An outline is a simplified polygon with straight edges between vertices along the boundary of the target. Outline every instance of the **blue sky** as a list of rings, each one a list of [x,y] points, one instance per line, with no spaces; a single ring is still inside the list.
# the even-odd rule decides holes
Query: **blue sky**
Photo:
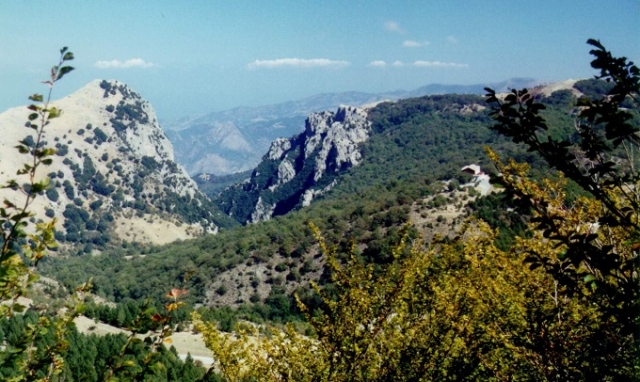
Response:
[[[374,92],[416,88],[431,83],[468,84],[501,81],[515,76],[550,81],[591,76],[589,48],[584,42],[589,38],[598,38],[615,54],[640,60],[640,0],[576,1],[458,1],[454,0],[390,1],[300,1],[133,0],[129,1],[34,1],[4,1],[0,5],[0,110],[25,104],[27,95],[46,90],[37,83],[44,78],[60,47],[67,46],[76,54],[75,71],[66,78],[55,91],[58,98],[68,94],[94,79],[118,79],[128,84],[152,103],[161,120],[242,106],[253,106],[287,101],[325,92],[359,91]]]

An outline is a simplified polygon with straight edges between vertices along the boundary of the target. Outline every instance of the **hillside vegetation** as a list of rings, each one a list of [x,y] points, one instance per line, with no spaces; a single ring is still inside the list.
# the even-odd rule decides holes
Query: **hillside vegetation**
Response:
[[[491,123],[484,100],[476,96],[443,95],[418,98],[380,104],[369,113],[372,129],[371,137],[362,147],[362,163],[343,172],[330,174],[327,183],[337,178],[337,184],[330,192],[309,207],[269,221],[234,229],[221,231],[218,235],[157,247],[137,246],[124,250],[109,251],[95,257],[47,261],[43,268],[44,272],[71,287],[78,280],[93,277],[95,293],[118,302],[130,298],[135,300],[161,295],[168,285],[183,285],[183,276],[188,274],[189,302],[218,306],[262,302],[270,297],[287,295],[321,273],[322,261],[308,228],[310,222],[316,224],[327,238],[345,248],[351,240],[359,244],[360,254],[367,261],[385,264],[389,249],[399,238],[399,227],[408,222],[412,208],[420,208],[421,214],[439,216],[438,208],[450,203],[463,205],[472,200],[450,200],[447,193],[435,198],[444,188],[442,181],[454,179],[452,187],[469,182],[472,178],[459,170],[467,164],[477,163],[492,171],[483,147],[489,145],[505,156],[527,161],[540,168],[542,163],[535,155],[524,151],[487,128]],[[546,115],[561,129],[570,130],[572,121],[566,110],[575,99],[553,97],[544,100],[549,106]],[[503,236],[512,236],[519,226],[506,227],[501,223],[508,212],[499,212],[500,197],[493,196],[490,203],[477,202],[477,209],[494,224],[505,228]],[[415,227],[415,232],[427,233],[433,225]],[[295,304],[291,303],[290,309],[295,310]]]
[[[215,208],[186,173],[173,159],[173,148],[158,124],[153,107],[128,86],[117,81],[95,80],[67,97],[51,103],[66,112],[51,121],[37,143],[34,129],[27,130],[33,122],[29,121],[25,124],[30,111],[26,108],[15,108],[0,114],[3,131],[0,142],[3,154],[0,163],[0,172],[11,175],[19,165],[20,157],[10,154],[17,142],[22,141],[27,150],[50,147],[56,152],[48,168],[41,168],[38,175],[50,179],[47,189],[40,192],[45,197],[34,199],[35,221],[57,217],[56,238],[62,246],[59,251],[79,255],[135,242],[160,244],[214,232],[221,226],[231,226],[235,223]],[[9,189],[0,190],[0,196],[16,202],[16,195]]]

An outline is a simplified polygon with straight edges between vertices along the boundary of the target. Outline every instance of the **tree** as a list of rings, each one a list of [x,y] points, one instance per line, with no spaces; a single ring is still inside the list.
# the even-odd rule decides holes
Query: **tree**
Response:
[[[640,172],[638,112],[640,108],[640,69],[624,57],[615,57],[598,41],[591,39],[586,42],[595,48],[590,51],[594,58],[590,65],[600,73],[595,78],[610,84],[608,92],[598,99],[580,98],[578,102],[578,118],[575,125],[577,137],[556,139],[546,134],[548,128],[540,114],[544,106],[536,102],[526,89],[513,91],[502,102],[490,88],[486,99],[492,106],[491,114],[496,121],[493,129],[540,154],[549,164],[592,196],[580,197],[572,204],[566,203],[563,197],[566,187],[548,184],[538,185],[526,178],[526,167],[512,163],[508,166],[498,165],[511,192],[535,212],[535,232],[543,246],[531,246],[522,249],[531,268],[541,267],[554,278],[567,296],[581,295],[595,306],[600,317],[600,339],[594,339],[592,352],[602,351],[606,345],[610,345],[611,359],[601,366],[628,370],[633,365],[638,368],[640,332],[640,304],[638,251],[640,247]],[[562,249],[556,256],[549,256],[545,248],[551,246]],[[495,162],[499,163],[497,155],[491,154]]]

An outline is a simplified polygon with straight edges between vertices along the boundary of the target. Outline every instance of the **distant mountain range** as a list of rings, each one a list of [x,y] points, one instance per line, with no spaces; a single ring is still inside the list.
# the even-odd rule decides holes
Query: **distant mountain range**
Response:
[[[256,107],[242,107],[169,121],[163,121],[162,125],[167,136],[174,146],[176,161],[185,167],[189,174],[207,173],[217,175],[222,175],[251,170],[258,164],[274,140],[281,137],[290,137],[303,131],[305,119],[312,113],[335,109],[342,105],[359,107],[380,102],[438,94],[484,94],[484,88],[488,86],[499,92],[506,92],[513,88],[534,87],[541,82],[526,78],[514,78],[500,83],[465,85],[432,84],[408,91],[403,90],[380,93],[349,92],[320,94],[294,101]]]

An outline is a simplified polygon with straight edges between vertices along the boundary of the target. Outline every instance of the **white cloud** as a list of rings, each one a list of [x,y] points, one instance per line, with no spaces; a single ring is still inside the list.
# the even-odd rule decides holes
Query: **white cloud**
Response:
[[[384,67],[388,64],[384,61],[380,60],[376,60],[369,63],[368,66],[377,67]]]
[[[153,67],[158,65],[148,62],[140,58],[135,58],[124,61],[116,60],[109,61],[105,60],[97,61],[94,66],[101,69],[107,69],[114,68],[118,69],[137,68],[148,68]]]
[[[404,31],[398,23],[394,21],[387,21],[384,25],[385,30],[392,32],[403,33]]]
[[[459,68],[465,68],[469,66],[466,64],[455,63],[451,62],[429,61],[415,61],[412,66],[421,67],[438,67]]]
[[[267,60],[256,60],[248,65],[249,69],[267,68],[267,69],[287,67],[310,68],[342,68],[350,65],[350,63],[346,61],[342,61],[325,59],[310,59],[288,58],[281,58],[283,59]]]
[[[425,47],[429,45],[430,43],[427,41],[419,42],[421,41],[409,40],[405,40],[402,45],[403,47],[416,48],[421,47]]]
[[[407,63],[397,60],[391,63],[380,60],[369,62],[368,66],[375,67],[385,67],[389,65],[400,68],[401,67],[436,68],[467,68],[469,64],[464,64],[451,62],[431,61],[418,60],[411,63]]]
[[[451,35],[446,38],[446,39],[448,43],[453,44],[458,44],[459,41],[458,38],[452,35]]]

